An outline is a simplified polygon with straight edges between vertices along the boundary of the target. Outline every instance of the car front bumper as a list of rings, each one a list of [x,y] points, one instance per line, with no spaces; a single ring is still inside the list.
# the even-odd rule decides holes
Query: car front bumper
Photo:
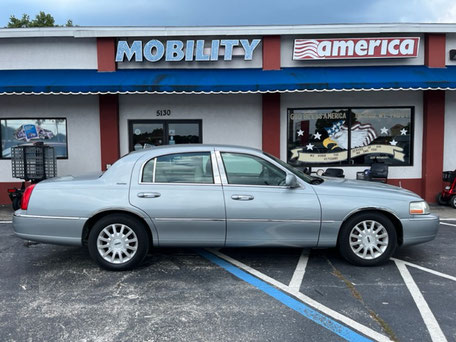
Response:
[[[431,214],[425,215],[418,216],[408,219],[402,219],[401,221],[403,229],[403,241],[402,246],[406,246],[411,245],[422,243],[432,240],[436,237],[439,227],[439,217]]]
[[[72,217],[42,216],[32,215],[27,215],[23,210],[17,210],[13,216],[13,228],[16,235],[23,239],[46,243],[66,245],[82,245],[82,233],[86,218]]]

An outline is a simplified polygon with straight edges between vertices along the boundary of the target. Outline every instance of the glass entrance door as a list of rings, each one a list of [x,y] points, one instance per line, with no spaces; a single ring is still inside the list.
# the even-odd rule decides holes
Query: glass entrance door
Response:
[[[202,120],[129,120],[129,131],[130,151],[156,146],[172,144],[195,144],[202,143]]]

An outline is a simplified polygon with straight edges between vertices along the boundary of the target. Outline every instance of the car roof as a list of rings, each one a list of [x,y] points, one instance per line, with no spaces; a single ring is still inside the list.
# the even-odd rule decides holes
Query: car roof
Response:
[[[165,152],[170,152],[174,151],[179,152],[187,150],[191,150],[200,151],[203,149],[216,150],[238,150],[249,151],[258,153],[262,153],[262,151],[255,148],[238,145],[211,144],[179,144],[175,145],[167,145],[155,146],[137,151],[133,151],[128,154],[145,154],[150,152],[157,153]]]

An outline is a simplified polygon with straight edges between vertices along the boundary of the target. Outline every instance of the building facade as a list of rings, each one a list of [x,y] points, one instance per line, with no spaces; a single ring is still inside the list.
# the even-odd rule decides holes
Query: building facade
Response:
[[[326,168],[343,167],[346,178],[355,179],[357,174],[376,162],[384,162],[390,165],[388,182],[412,190],[432,203],[442,187],[442,171],[456,169],[455,147],[456,139],[456,24],[368,24],[361,25],[143,28],[139,27],[93,27],[14,29],[0,29],[0,137],[1,143],[0,170],[0,203],[10,203],[5,190],[21,181],[11,177],[10,147],[26,142],[43,141],[55,147],[58,157],[58,175],[78,174],[103,170],[119,158],[132,150],[154,145],[188,143],[213,143],[243,145],[262,149],[298,167]]]

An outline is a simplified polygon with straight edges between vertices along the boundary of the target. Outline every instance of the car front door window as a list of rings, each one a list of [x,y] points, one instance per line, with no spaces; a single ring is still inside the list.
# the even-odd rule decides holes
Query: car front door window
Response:
[[[272,186],[281,186],[285,185],[286,173],[272,164],[262,158],[246,154],[222,152],[221,154],[224,165],[228,183],[230,184]]]

